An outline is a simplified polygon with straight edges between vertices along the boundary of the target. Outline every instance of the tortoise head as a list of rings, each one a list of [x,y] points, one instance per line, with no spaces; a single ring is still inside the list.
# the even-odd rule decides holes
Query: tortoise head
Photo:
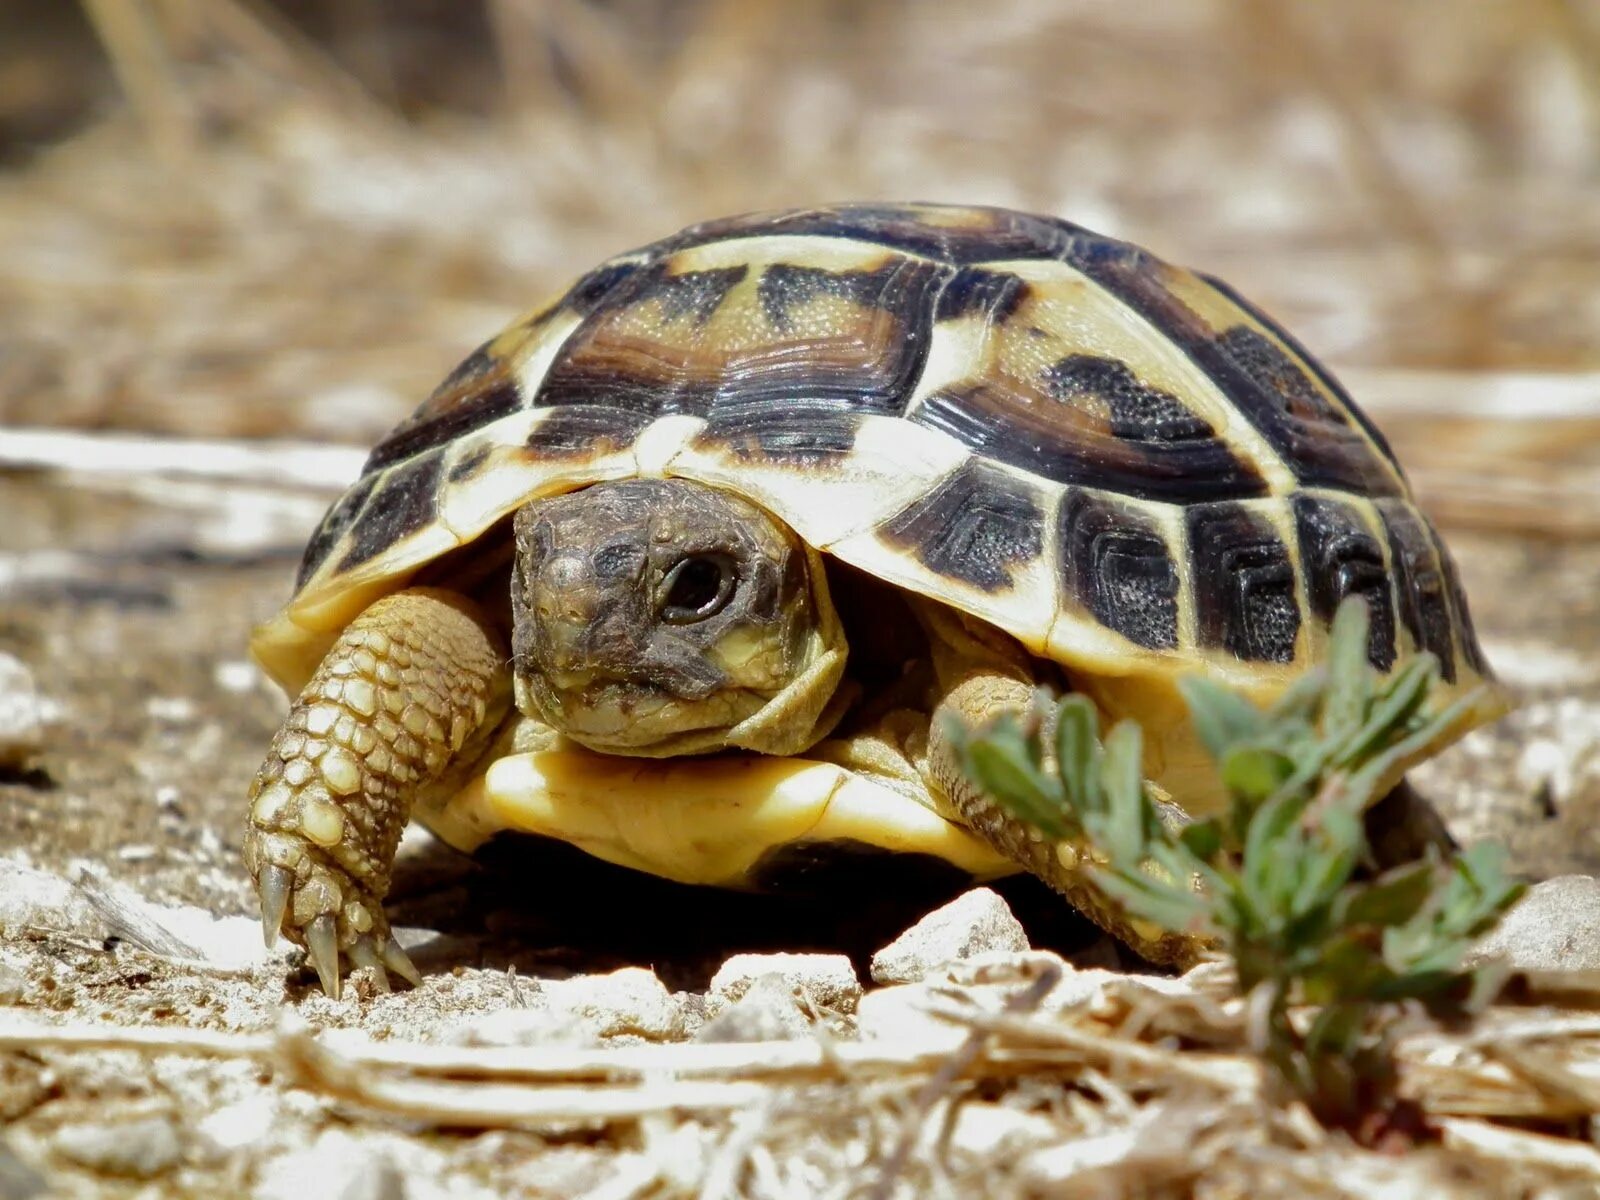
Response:
[[[739,496],[682,480],[648,479],[599,484],[557,498],[530,502],[516,513],[512,590],[514,669],[518,708],[592,749],[617,754],[664,756],[738,746],[781,754],[798,752],[825,734],[833,722],[822,717],[842,678],[845,650],[819,558],[788,526]]]

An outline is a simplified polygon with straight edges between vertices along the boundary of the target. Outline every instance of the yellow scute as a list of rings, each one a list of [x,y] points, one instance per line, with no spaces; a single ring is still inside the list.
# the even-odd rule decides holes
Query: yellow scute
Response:
[[[705,759],[649,760],[601,756],[572,748],[503,757],[440,813],[453,828],[436,829],[450,842],[475,844],[501,829],[545,835],[566,841],[604,860],[686,883],[738,887],[750,884],[753,867],[773,848],[795,842],[857,841],[893,851],[932,854],[980,877],[997,877],[1019,869],[968,833],[902,794],[833,764],[804,759],[741,755]]]

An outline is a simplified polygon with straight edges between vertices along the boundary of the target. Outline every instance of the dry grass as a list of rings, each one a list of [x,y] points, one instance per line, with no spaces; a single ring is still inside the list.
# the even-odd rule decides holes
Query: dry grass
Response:
[[[1593,9],[1556,0],[1517,5],[1357,0],[1336,6],[1256,0],[1179,0],[1159,6],[1014,0],[996,4],[711,0],[695,4],[496,1],[437,8],[349,1],[275,9],[247,0],[95,0],[85,6],[127,100],[0,179],[0,420],[255,436],[299,432],[363,442],[381,431],[487,330],[604,255],[710,214],[842,197],[914,197],[1006,203],[1066,214],[1231,277],[1337,361],[1439,367],[1595,365],[1600,219],[1591,195],[1600,152],[1600,79]],[[60,75],[102,96],[107,72],[90,42]],[[48,108],[52,99],[23,88],[19,104]]]
[[[600,1133],[635,1164],[640,1196],[1131,1195],[1215,1196],[1279,1194],[1325,1197],[1383,1194],[1464,1197],[1548,1194],[1542,1188],[1600,1186],[1600,1151],[1561,1134],[1600,1108],[1600,1017],[1531,1004],[1494,1011],[1472,1031],[1445,1031],[1419,1020],[1398,1047],[1403,1093],[1428,1113],[1427,1133],[1396,1133],[1384,1154],[1361,1149],[1276,1093],[1249,1049],[1247,1016],[1214,967],[1160,988],[1102,972],[1076,972],[1035,955],[1033,966],[1002,983],[994,972],[973,992],[954,987],[921,989],[921,1006],[948,1024],[917,1027],[897,1041],[481,1048],[371,1041],[362,1036],[317,1034],[291,1017],[275,1033],[255,1034],[14,1019],[0,1023],[0,1047],[49,1060],[95,1051],[253,1061],[272,1073],[277,1087],[299,1089],[352,1119],[401,1121],[413,1129],[532,1131],[556,1139]],[[1589,987],[1561,999],[1588,1005],[1599,995]],[[961,1051],[937,1029],[970,1031]]]

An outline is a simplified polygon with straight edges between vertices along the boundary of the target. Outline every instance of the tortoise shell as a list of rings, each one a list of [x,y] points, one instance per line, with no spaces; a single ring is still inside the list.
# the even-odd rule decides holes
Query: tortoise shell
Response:
[[[1423,649],[1440,659],[1443,703],[1488,678],[1450,555],[1415,503],[1387,443],[1340,386],[1288,333],[1222,282],[1060,220],[986,207],[842,205],[713,220],[607,262],[473,352],[411,416],[373,448],[361,477],[330,509],[308,544],[293,599],[252,643],[258,659],[291,693],[304,683],[340,628],[377,597],[402,587],[444,554],[477,539],[528,500],[626,476],[678,476],[739,492],[779,516],[815,547],[879,578],[987,620],[1132,710],[1172,700],[1171,679],[1199,670],[1267,699],[1322,656],[1338,601],[1357,592],[1372,604],[1370,659],[1382,671]]]

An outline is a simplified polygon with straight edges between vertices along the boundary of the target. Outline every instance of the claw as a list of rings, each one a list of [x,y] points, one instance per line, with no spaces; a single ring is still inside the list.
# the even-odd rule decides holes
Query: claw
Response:
[[[340,999],[339,953],[335,920],[331,914],[324,913],[313,919],[304,929],[305,942],[310,960],[318,975],[324,991],[332,999]]]
[[[347,953],[354,966],[372,968],[376,986],[379,991],[387,993],[390,989],[387,973],[371,935],[363,934],[357,938]]]
[[[386,941],[381,951],[382,962],[388,969],[407,981],[412,987],[420,987],[422,980],[420,973],[391,934]]]
[[[258,881],[258,889],[265,945],[269,950],[274,947],[283,922],[294,878],[292,870],[281,866],[267,866],[261,871]]]

